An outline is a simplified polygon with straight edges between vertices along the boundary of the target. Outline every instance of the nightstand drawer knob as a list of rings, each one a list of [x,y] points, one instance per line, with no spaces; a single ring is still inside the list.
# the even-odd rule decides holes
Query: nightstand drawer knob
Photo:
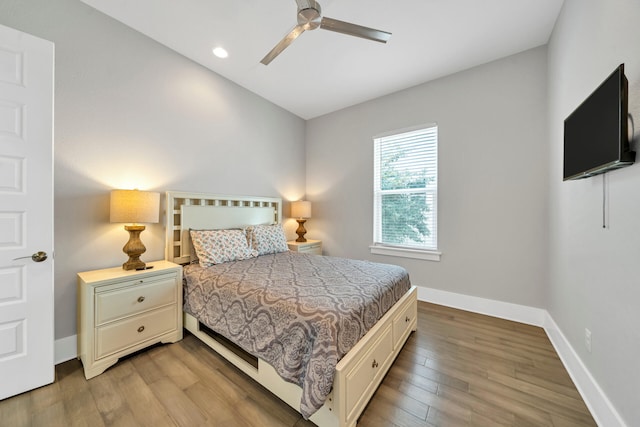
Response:
[[[137,330],[139,333],[143,332],[145,328],[144,326],[140,326]]]
[[[143,296],[141,296],[136,300],[140,303],[144,302],[145,301],[145,297]]]
[[[377,368],[379,366],[378,362],[374,359],[372,364],[372,368]]]
[[[406,316],[405,318],[405,322],[409,322],[411,320],[410,317]]]

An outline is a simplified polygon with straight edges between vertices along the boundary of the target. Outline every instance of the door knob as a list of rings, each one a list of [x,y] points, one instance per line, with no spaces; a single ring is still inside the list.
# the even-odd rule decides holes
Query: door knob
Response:
[[[46,252],[40,251],[39,251],[29,256],[19,257],[12,260],[18,260],[23,259],[30,258],[35,262],[41,262],[46,260],[48,256]]]

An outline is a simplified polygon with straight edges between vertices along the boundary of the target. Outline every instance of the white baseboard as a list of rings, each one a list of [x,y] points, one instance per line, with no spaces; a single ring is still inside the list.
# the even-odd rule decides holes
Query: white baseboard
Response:
[[[546,310],[532,307],[466,295],[435,289],[422,287],[418,287],[418,299],[424,301],[477,313],[514,321],[531,325],[543,327]]]
[[[77,335],[74,335],[55,340],[54,347],[54,356],[55,364],[59,364],[66,361],[73,359],[77,357]]]
[[[555,349],[567,370],[595,420],[599,426],[608,427],[626,427],[626,424],[622,418],[581,360],[571,345],[548,312],[547,311],[544,328]]]
[[[551,316],[545,309],[536,308],[477,297],[454,293],[446,291],[418,286],[418,299],[423,301],[496,317],[544,328],[551,342],[595,420],[600,427],[627,427],[624,421],[579,357]]]

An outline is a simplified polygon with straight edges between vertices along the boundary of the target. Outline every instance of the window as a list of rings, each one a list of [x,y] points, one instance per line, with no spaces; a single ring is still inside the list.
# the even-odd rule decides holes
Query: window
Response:
[[[437,249],[437,124],[432,124],[416,129],[412,129],[374,138],[374,243],[371,249],[373,253],[439,260]]]

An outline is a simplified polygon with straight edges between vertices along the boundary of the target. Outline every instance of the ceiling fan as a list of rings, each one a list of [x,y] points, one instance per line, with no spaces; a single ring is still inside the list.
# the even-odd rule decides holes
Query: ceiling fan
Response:
[[[296,0],[298,8],[297,17],[298,24],[260,61],[262,64],[267,65],[272,61],[300,35],[305,31],[319,28],[362,38],[383,43],[386,43],[391,38],[391,33],[342,21],[322,16],[320,4],[314,0]]]

